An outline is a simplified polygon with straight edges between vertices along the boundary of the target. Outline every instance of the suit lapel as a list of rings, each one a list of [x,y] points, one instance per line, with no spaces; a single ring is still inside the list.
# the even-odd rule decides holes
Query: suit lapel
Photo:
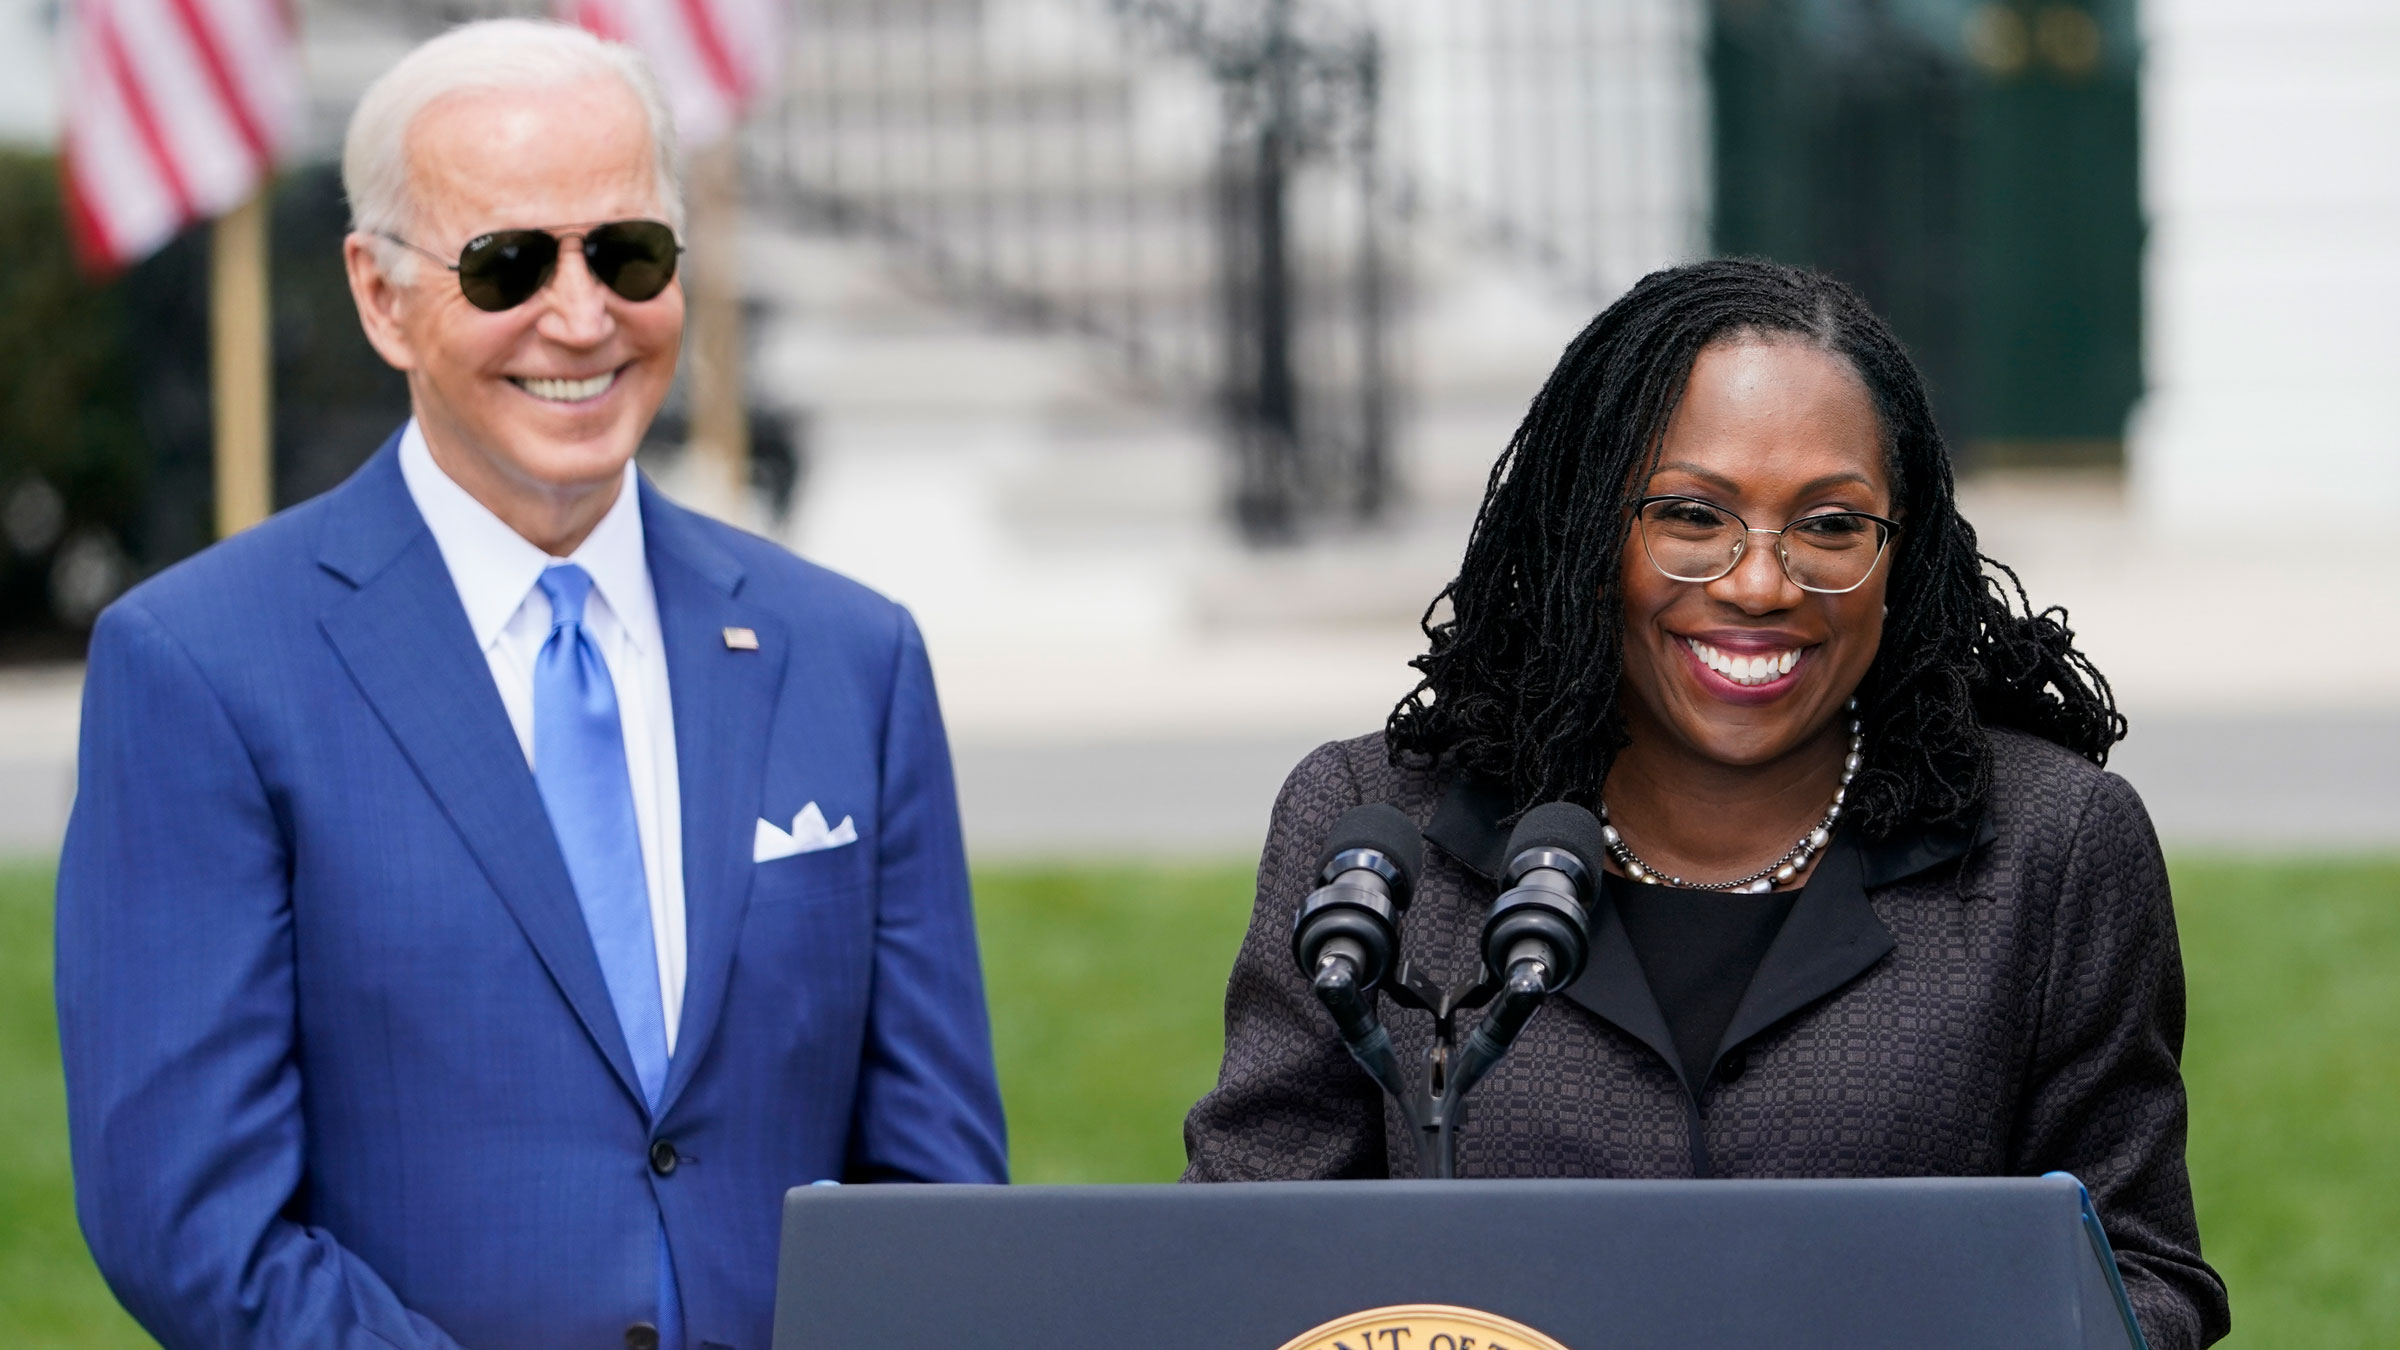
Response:
[[[1959,859],[1995,841],[1998,833],[1987,806],[1973,821],[1904,829],[1881,841],[1859,843],[1862,886],[1869,890],[1897,883]]]
[[[1716,1057],[1850,982],[1894,949],[1896,942],[1869,906],[1861,881],[1860,851],[1855,842],[1843,838],[1826,854],[1764,956],[1720,1042]],[[1564,996],[1647,1045],[1683,1079],[1684,1064],[1615,906],[1604,888],[1595,906],[1592,948],[1587,969]],[[1685,1082],[1686,1089],[1696,1095],[1701,1085]]]
[[[1768,949],[1721,1040],[1718,1055],[1849,983],[1895,948],[1895,939],[1874,913],[1864,889],[1861,848],[1847,830],[1838,837],[1800,893],[1788,918]]]
[[[1617,909],[1604,884],[1594,900],[1591,948],[1584,973],[1563,992],[1566,998],[1649,1047],[1683,1080],[1683,1062]],[[1696,1091],[1696,1085],[1685,1083],[1687,1090]]]
[[[1504,856],[1508,834],[1499,824],[1512,810],[1509,791],[1504,784],[1461,774],[1446,785],[1432,818],[1422,832],[1425,839],[1437,845],[1471,871],[1496,884],[1508,861]]]
[[[329,512],[319,563],[357,588],[321,615],[320,626],[352,677],[460,835],[550,975],[635,1102],[642,1093],[578,903],[542,801],[440,552],[408,496],[393,446],[388,445],[346,486]]]
[[[661,621],[672,703],[681,811],[687,943],[687,975],[677,1043],[658,1113],[666,1114],[703,1059],[722,1011],[734,950],[750,897],[756,825],[763,796],[770,723],[789,654],[789,636],[770,611],[739,598],[745,575],[737,560],[704,534],[687,512],[661,499],[645,482],[641,491],[645,537]],[[757,649],[729,647],[726,629],[750,629]]]
[[[1584,971],[1562,996],[1650,1048],[1682,1078],[1681,1058],[1612,898],[1604,885],[1593,900],[1591,947]],[[1423,836],[1473,872],[1496,885],[1506,864],[1507,833],[1499,824],[1513,809],[1505,784],[1462,775],[1449,781]]]
[[[1849,983],[1895,949],[1896,943],[1867,900],[1868,885],[1885,885],[1953,860],[1994,837],[1989,819],[1969,825],[1913,828],[1870,846],[1843,832],[1826,853],[1762,960],[1720,1043],[1717,1056]],[[1594,903],[1591,953],[1585,971],[1563,996],[1652,1049],[1682,1079],[1683,1062],[1616,908],[1604,887]],[[1505,833],[1498,825],[1511,809],[1503,786],[1462,777],[1449,783],[1423,835],[1472,871],[1495,883],[1505,863]]]

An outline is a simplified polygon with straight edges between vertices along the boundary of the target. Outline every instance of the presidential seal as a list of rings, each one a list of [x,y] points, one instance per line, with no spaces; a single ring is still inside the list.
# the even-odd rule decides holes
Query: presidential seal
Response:
[[[1418,1304],[1371,1309],[1327,1322],[1287,1342],[1280,1350],[1568,1350],[1561,1343],[1531,1328],[1488,1312],[1457,1306]]]

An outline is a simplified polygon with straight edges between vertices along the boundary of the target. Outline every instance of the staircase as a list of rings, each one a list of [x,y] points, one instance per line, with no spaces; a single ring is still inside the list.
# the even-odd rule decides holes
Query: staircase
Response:
[[[1395,494],[1371,522],[1327,509],[1297,542],[1254,548],[1228,522],[1237,481],[1215,398],[1226,374],[1216,188],[1230,110],[1208,68],[1212,42],[1255,8],[1075,0],[814,0],[799,7],[784,101],[749,142],[752,181],[769,184],[747,242],[758,327],[754,396],[806,422],[808,477],[784,535],[794,547],[912,603],[937,649],[1182,650],[1261,630],[1373,631],[1391,648],[1414,646],[1413,623],[1453,568],[1491,463],[1559,349],[1595,308],[1590,267],[1565,277],[1558,252],[1493,245],[1499,198],[1470,172],[1456,126],[1423,167],[1381,146],[1373,188],[1356,180],[1346,150],[1363,132],[1404,143],[1416,122],[1460,117],[1460,104],[1390,89],[1371,128],[1343,122],[1338,108],[1303,109],[1321,143],[1291,188],[1289,257],[1299,294],[1295,366],[1323,406],[1357,399],[1365,360],[1340,308],[1358,303],[1360,220],[1374,212],[1383,276],[1385,378],[1402,390],[1389,411]],[[1425,41],[1456,36],[1456,20],[1427,6],[1386,5],[1297,19],[1298,34],[1332,52],[1371,17],[1397,71],[1443,69],[1454,86],[1462,57],[1425,60]],[[1646,0],[1617,0],[1607,12],[1658,9]]]

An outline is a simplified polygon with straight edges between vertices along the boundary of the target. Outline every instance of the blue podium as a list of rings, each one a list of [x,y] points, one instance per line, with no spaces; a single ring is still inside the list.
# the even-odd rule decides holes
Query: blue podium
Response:
[[[786,1199],[774,1347],[1039,1347],[1044,1350],[1684,1350],[1708,1347],[2144,1350],[2098,1221],[2073,1177],[1749,1182],[1403,1181],[1123,1187],[827,1186],[794,1189]]]

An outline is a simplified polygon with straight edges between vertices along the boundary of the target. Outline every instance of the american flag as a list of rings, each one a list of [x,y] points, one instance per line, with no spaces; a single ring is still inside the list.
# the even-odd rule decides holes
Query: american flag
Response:
[[[781,48],[782,30],[779,0],[559,0],[561,16],[602,37],[626,43],[645,54],[659,78],[675,116],[679,138],[688,151],[710,146],[733,130],[747,104],[773,81]]]
[[[81,256],[98,270],[119,267],[149,254],[189,222],[222,214],[249,198],[293,141],[305,97],[294,20],[284,0],[68,0],[64,124],[65,189],[70,224]]]

